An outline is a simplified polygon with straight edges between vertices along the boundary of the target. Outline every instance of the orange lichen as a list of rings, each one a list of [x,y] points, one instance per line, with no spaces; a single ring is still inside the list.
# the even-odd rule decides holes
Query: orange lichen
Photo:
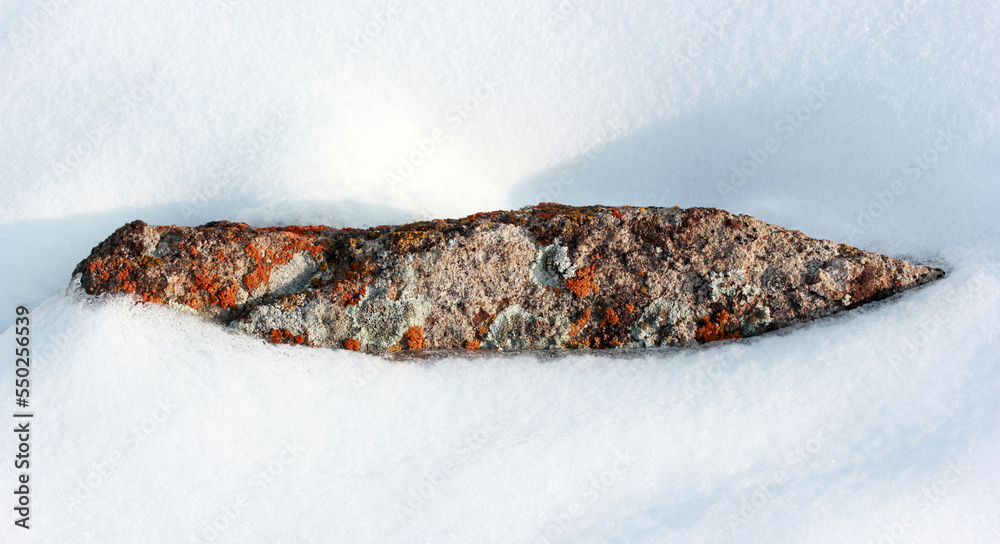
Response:
[[[635,307],[633,304],[626,304],[625,306],[626,310],[628,313],[632,313],[634,311]]]
[[[239,288],[237,284],[231,283],[229,287],[218,291],[216,297],[220,306],[226,309],[230,309],[237,306],[236,295],[238,294]]]
[[[237,299],[245,285],[250,291],[268,285],[274,266],[288,263],[299,254],[307,252],[317,261],[322,261],[326,240],[316,241],[316,235],[328,228],[315,226],[263,229],[255,229],[246,224],[222,221],[211,225],[219,238],[180,235],[180,239],[170,241],[170,264],[187,270],[188,275],[181,287],[183,292],[173,299],[194,309],[202,309],[207,305],[230,309],[238,307]],[[135,293],[141,302],[161,302],[171,298],[156,290],[163,286],[151,285],[151,281],[159,284],[158,272],[153,271],[166,264],[163,258],[144,253],[136,256],[93,258],[86,263],[84,270],[90,273],[88,281],[102,291]],[[247,259],[235,259],[236,283],[229,279],[234,270],[223,265],[234,258],[234,253],[246,253]],[[171,227],[161,227],[155,229],[161,234]]]
[[[308,343],[308,335],[293,335],[293,333],[287,329],[282,329],[272,328],[268,338],[271,343],[292,343],[299,344]]]
[[[591,308],[585,309],[580,318],[575,321],[571,323],[569,335],[574,336],[578,334],[580,328],[584,327],[585,324],[590,320],[591,316]]]
[[[216,282],[210,277],[198,272],[194,272],[194,284],[198,289],[207,290],[211,290],[215,288]]]
[[[594,277],[593,265],[588,265],[577,270],[574,277],[566,280],[566,287],[579,297],[588,296],[592,291],[595,292],[598,290],[596,285],[593,281]]]
[[[261,256],[259,251],[254,244],[250,243],[245,246],[244,250],[247,255],[248,256],[253,259],[255,263],[259,265],[261,261]]]
[[[102,282],[109,282],[104,288],[111,291],[117,291],[134,292],[136,289],[132,272],[136,269],[136,264],[134,260],[118,257],[105,259],[94,258],[87,265],[87,269],[92,273],[92,277]]]
[[[620,218],[622,215],[620,211],[614,208],[611,208],[610,213],[612,216],[616,218]]]
[[[144,303],[163,303],[164,301],[163,297],[158,296],[143,292],[140,296],[140,301]]]
[[[262,267],[259,267],[250,273],[243,277],[243,284],[251,291],[258,287],[269,280],[269,270]]]
[[[360,343],[357,339],[353,338],[346,339],[343,344],[343,347],[348,350],[356,351],[360,350]]]
[[[604,315],[600,323],[600,327],[604,327],[608,325],[615,325],[619,322],[619,318],[613,309],[609,308],[604,310]]]
[[[481,345],[481,341],[477,339],[473,339],[465,342],[464,345],[465,349],[473,350],[480,349]]]
[[[307,225],[303,226],[297,225],[290,225],[292,226],[278,227],[270,227],[261,230],[276,232],[288,232],[302,236],[318,234],[330,228],[322,225]]]
[[[407,346],[411,349],[421,349],[426,347],[426,343],[422,327],[418,326],[411,326],[404,334]]]
[[[703,320],[704,324],[696,330],[695,335],[697,340],[701,342],[707,342],[720,340],[740,338],[742,336],[738,328],[727,332],[727,328],[731,329],[739,324],[737,319],[725,310],[721,310],[713,316],[706,316]]]
[[[852,258],[861,256],[865,253],[863,251],[855,247],[845,244],[838,244],[838,251],[842,257],[850,257]]]
[[[349,306],[357,304],[366,294],[367,290],[367,285],[363,285],[356,291],[349,291],[342,294],[342,304],[345,306]]]
[[[481,212],[470,215],[460,220],[462,222],[467,222],[481,220],[497,221],[501,219],[509,221],[512,221],[518,218],[516,212],[500,210],[488,212]]]
[[[222,220],[214,223],[213,227],[219,229],[245,229],[250,228],[249,224],[242,222],[234,222],[226,220]]]

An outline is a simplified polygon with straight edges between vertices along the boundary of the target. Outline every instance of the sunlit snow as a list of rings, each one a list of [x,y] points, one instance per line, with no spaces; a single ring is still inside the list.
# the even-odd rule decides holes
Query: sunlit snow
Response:
[[[1000,9],[988,2],[694,2],[404,2],[107,2],[54,0],[0,3],[0,316],[12,326],[18,303],[31,309],[31,530],[14,526],[16,434],[0,433],[0,539],[4,542],[547,542],[860,542],[995,542],[1000,540],[1000,52]],[[192,225],[225,218],[257,225],[318,224],[361,227],[519,207],[537,203],[712,206],[949,271],[944,280],[875,305],[762,337],[693,349],[631,353],[505,354],[388,359],[349,352],[270,345],[187,315],[118,298],[95,300],[68,289],[72,268],[98,243],[127,221]],[[0,415],[13,428],[15,330],[0,334]]]

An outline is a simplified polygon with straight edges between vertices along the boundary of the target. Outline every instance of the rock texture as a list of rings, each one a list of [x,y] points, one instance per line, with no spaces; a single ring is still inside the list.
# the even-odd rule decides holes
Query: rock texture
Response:
[[[536,349],[680,346],[756,335],[875,301],[943,276],[944,272],[825,240],[819,240],[746,216],[708,208],[572,207],[548,203],[520,210],[480,213],[463,218],[360,229],[337,229],[321,226],[255,228],[242,223],[214,222],[198,227],[153,226],[137,220],[117,230],[75,268],[83,288],[90,294],[127,293],[144,302],[159,303],[192,312],[275,342],[379,352],[427,348]]]

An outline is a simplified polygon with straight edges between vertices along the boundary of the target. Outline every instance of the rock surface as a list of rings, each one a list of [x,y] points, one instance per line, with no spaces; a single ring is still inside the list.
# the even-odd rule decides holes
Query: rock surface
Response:
[[[89,294],[128,293],[143,302],[160,303],[195,313],[271,341],[379,352],[424,348],[535,349],[679,346],[752,336],[878,300],[943,276],[943,271],[807,236],[746,216],[709,208],[573,207],[542,203],[529,209],[474,214],[466,218],[359,229],[337,229],[321,226],[255,228],[242,223],[214,222],[198,227],[153,226],[137,220],[117,230],[74,269]]]

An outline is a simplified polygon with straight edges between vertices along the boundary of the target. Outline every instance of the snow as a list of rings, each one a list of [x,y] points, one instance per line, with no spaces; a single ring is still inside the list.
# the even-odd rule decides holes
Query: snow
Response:
[[[9,490],[0,532],[3,542],[992,542],[1000,537],[1000,219],[1000,71],[1000,10],[986,2],[675,2],[502,1],[476,6],[442,1],[286,2],[273,6],[235,0],[157,2],[0,3],[0,166],[0,309],[12,325],[16,304],[29,305],[32,327],[31,530],[15,527]],[[189,316],[117,299],[94,301],[66,289],[73,266],[114,229],[137,217],[154,224],[199,224],[223,218],[261,225],[322,223],[337,226],[366,226],[514,208],[539,202],[721,207],[825,238],[948,269],[946,279],[881,304],[759,338],[694,349],[619,353],[443,355],[413,361],[266,344]],[[15,433],[0,434],[3,488],[15,488]],[[13,411],[14,362],[9,350],[0,373],[0,400]],[[0,334],[3,350],[14,348],[13,327]]]

